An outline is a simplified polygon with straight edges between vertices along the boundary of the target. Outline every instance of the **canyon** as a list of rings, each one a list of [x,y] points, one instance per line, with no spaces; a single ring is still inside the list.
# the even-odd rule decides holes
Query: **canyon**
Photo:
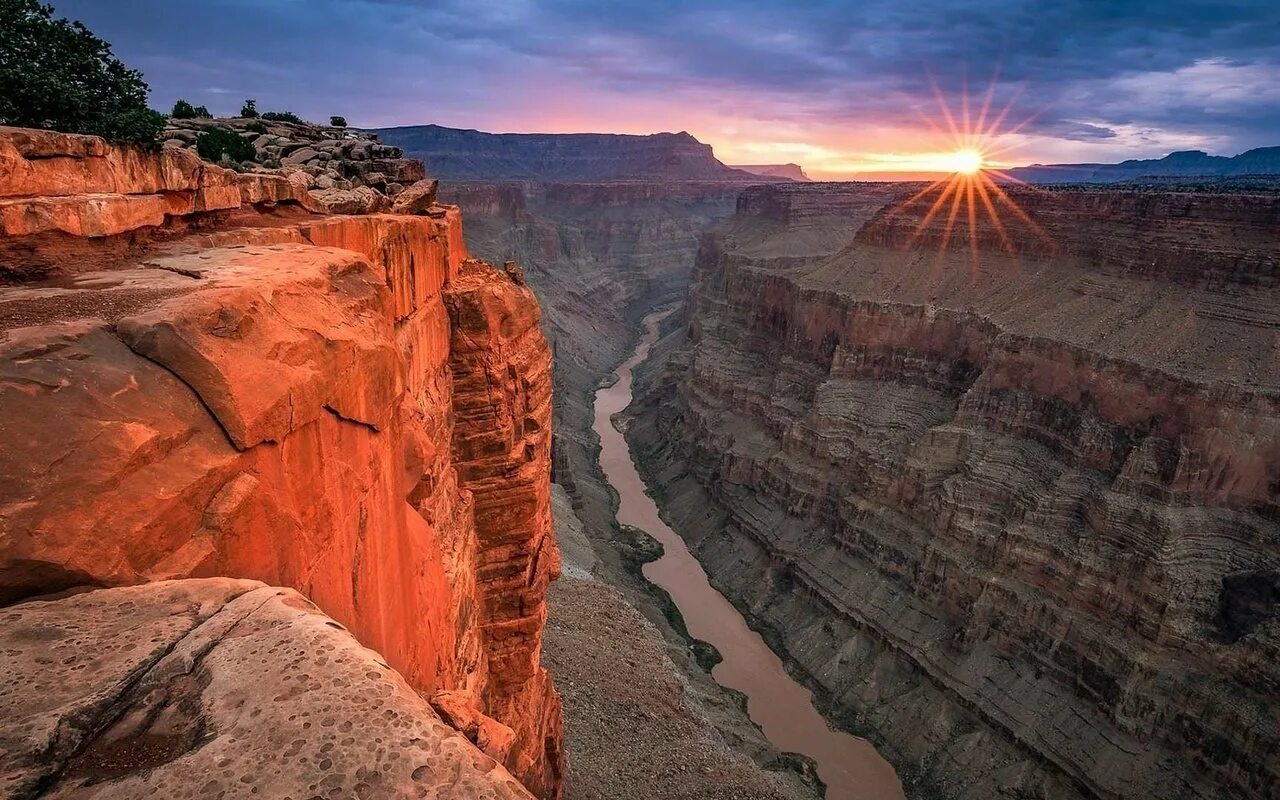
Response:
[[[567,790],[570,797],[723,798],[811,798],[813,789],[798,777],[805,771],[766,739],[745,712],[740,695],[724,690],[705,670],[705,650],[689,637],[678,609],[640,573],[639,563],[654,556],[648,535],[618,523],[619,494],[601,469],[595,402],[598,389],[629,354],[649,310],[682,299],[702,230],[732,214],[742,184],[685,180],[554,183],[519,181],[445,180],[440,185],[441,198],[464,209],[468,249],[495,261],[517,260],[543,308],[543,331],[555,351],[553,475],[557,495],[556,528],[565,550],[566,572],[549,593],[551,612],[545,656],[566,701],[566,742],[573,755]],[[630,676],[625,683],[612,679],[618,669]],[[625,624],[604,625],[604,620],[626,620]]]
[[[686,304],[667,321],[651,358],[639,368],[626,437],[665,519],[689,544],[716,587],[735,603],[846,728],[871,739],[897,768],[910,797],[1275,798],[1280,790],[1276,766],[1280,638],[1280,360],[1277,356],[1280,200],[1272,196],[1010,188],[1023,214],[952,231],[927,202],[907,202],[923,187],[886,184],[785,184],[744,189],[734,215],[703,238]]]
[[[141,151],[82,136],[0,128],[0,645],[17,668],[0,683],[0,777],[12,796],[216,795],[268,774],[273,796],[812,798],[841,761],[827,796],[1143,798],[1276,798],[1280,635],[1280,200],[1271,195],[1006,187],[1023,214],[975,218],[972,241],[932,213],[922,184],[808,183],[795,165],[728,168],[692,136],[515,136],[420,126],[352,134],[313,162],[236,172],[203,162],[183,145]],[[342,160],[365,145],[407,181],[372,181],[358,203],[332,202],[320,178],[385,171]],[[289,129],[299,150],[322,134]]]
[[[205,163],[188,150],[115,147],[96,137],[0,128],[0,253],[7,282],[1,287],[0,472],[0,637],[15,668],[3,680],[3,781],[11,797],[190,791],[190,766],[216,757],[224,787],[269,774],[279,795],[433,792],[450,797],[561,797],[565,769],[559,696],[540,661],[548,585],[561,569],[551,518],[551,351],[539,329],[539,307],[516,266],[499,268],[468,258],[458,208],[437,204],[430,181],[397,197],[398,214],[331,215],[292,174],[240,173]],[[295,758],[281,771],[268,758]]]

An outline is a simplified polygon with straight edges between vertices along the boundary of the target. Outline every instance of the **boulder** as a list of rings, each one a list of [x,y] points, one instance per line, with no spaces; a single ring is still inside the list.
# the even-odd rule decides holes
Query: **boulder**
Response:
[[[352,189],[323,189],[310,191],[310,196],[326,208],[331,214],[369,214],[387,210],[390,204],[386,196],[369,187],[360,186]]]
[[[283,160],[287,163],[291,163],[300,164],[308,161],[318,156],[319,152],[309,146],[305,146],[297,149],[290,150]]]
[[[425,179],[417,182],[397,194],[392,203],[392,213],[417,215],[425,214],[430,207],[436,203],[438,192],[438,179]]]

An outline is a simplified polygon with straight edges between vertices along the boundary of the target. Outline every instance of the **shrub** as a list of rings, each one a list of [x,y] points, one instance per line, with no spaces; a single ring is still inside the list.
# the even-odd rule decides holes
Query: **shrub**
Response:
[[[52,18],[52,7],[33,0],[0,0],[0,103],[0,124],[51,129],[65,132],[100,135],[114,141],[154,143],[166,123],[163,115],[146,107],[148,88],[138,71],[129,69],[113,55],[109,44],[95,36],[83,23]]]
[[[220,162],[225,158],[233,162],[254,161],[258,153],[249,141],[235,132],[219,128],[213,128],[199,135],[196,141],[196,151],[205,161]]]
[[[303,120],[299,117],[291,112],[286,111],[282,112],[276,112],[266,112],[261,115],[263,119],[271,121],[278,121],[302,124]]]
[[[205,105],[195,106],[193,110],[195,118],[206,118],[204,119],[212,118],[212,115]]]
[[[257,118],[259,114],[256,108],[256,100],[252,99],[246,99],[241,108],[239,116],[243,118]]]
[[[184,119],[191,119],[196,117],[196,110],[189,102],[184,99],[180,99],[176,101],[170,114],[171,118]]]
[[[344,116],[335,115],[330,117],[330,125],[333,127],[345,128],[348,124]]]
[[[255,121],[247,124],[245,127],[246,130],[261,134],[264,134],[268,132],[267,126],[262,121]]]

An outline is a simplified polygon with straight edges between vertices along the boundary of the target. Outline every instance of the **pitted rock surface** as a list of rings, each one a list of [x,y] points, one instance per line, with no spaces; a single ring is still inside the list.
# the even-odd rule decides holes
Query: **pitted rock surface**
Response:
[[[528,794],[510,774],[451,727],[378,654],[361,646],[346,630],[293,590],[269,587],[253,581],[210,578],[96,590],[61,599],[29,601],[0,611],[0,645],[7,667],[0,689],[0,768],[5,797],[194,798],[224,797],[529,798]]]

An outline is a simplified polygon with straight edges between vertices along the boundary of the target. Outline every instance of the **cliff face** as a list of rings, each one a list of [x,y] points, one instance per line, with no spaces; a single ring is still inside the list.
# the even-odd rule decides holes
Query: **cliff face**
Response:
[[[915,211],[889,213],[911,190],[844,185],[748,189],[735,217],[703,241],[685,314],[640,383],[643,396],[628,434],[671,521],[690,540],[714,581],[741,605],[824,693],[831,709],[874,738],[925,795],[979,798],[1001,793],[1090,798],[1276,798],[1280,635],[1280,367],[1274,198],[1040,192],[1017,197],[1048,238],[1012,231],[1011,255],[997,234],[981,236],[976,260],[963,239],[942,250],[941,220],[907,249]]]
[[[564,491],[557,515],[557,537],[576,541],[577,565],[566,548],[567,577],[557,582],[550,596],[552,615],[544,660],[563,683],[567,742],[573,747],[569,798],[809,797],[812,792],[776,761],[777,755],[739,706],[700,666],[635,567],[636,547],[627,545],[614,516],[617,501],[597,462],[598,438],[592,428],[594,391],[631,351],[644,313],[684,296],[701,231],[732,213],[740,184],[648,182],[554,184],[444,181],[440,196],[464,209],[469,250],[493,260],[518,259],[543,308],[543,332],[555,348],[554,479]],[[616,681],[620,669],[629,680]]]
[[[431,125],[379,129],[375,131],[385,142],[403,149],[408,156],[424,160],[432,174],[444,180],[612,181],[617,180],[652,180],[665,181],[704,180],[758,182],[762,178],[726,166],[715,158],[711,147],[685,132],[644,135],[601,134],[497,134]]]
[[[240,175],[208,165],[180,148],[151,153],[106,147],[99,139],[5,129],[0,132],[0,244],[9,274],[46,280],[0,288],[1,364],[0,592],[6,602],[80,586],[112,586],[186,577],[227,576],[295,588],[385,658],[421,694],[438,693],[457,719],[494,720],[508,735],[476,737],[536,795],[558,797],[562,768],[559,699],[539,661],[546,586],[560,568],[549,513],[551,387],[549,349],[539,329],[538,304],[518,276],[466,258],[458,209],[432,205],[420,216],[317,216],[307,212],[306,189],[277,176]]]
[[[494,261],[514,259],[520,263],[544,310],[543,331],[555,350],[555,394],[556,480],[566,485],[591,532],[607,539],[612,528],[612,498],[594,461],[596,438],[592,429],[592,399],[598,383],[627,355],[639,318],[651,308],[683,297],[701,231],[731,214],[741,187],[735,184],[646,182],[557,184],[446,182],[441,186],[441,197],[466,211],[468,247]]]

